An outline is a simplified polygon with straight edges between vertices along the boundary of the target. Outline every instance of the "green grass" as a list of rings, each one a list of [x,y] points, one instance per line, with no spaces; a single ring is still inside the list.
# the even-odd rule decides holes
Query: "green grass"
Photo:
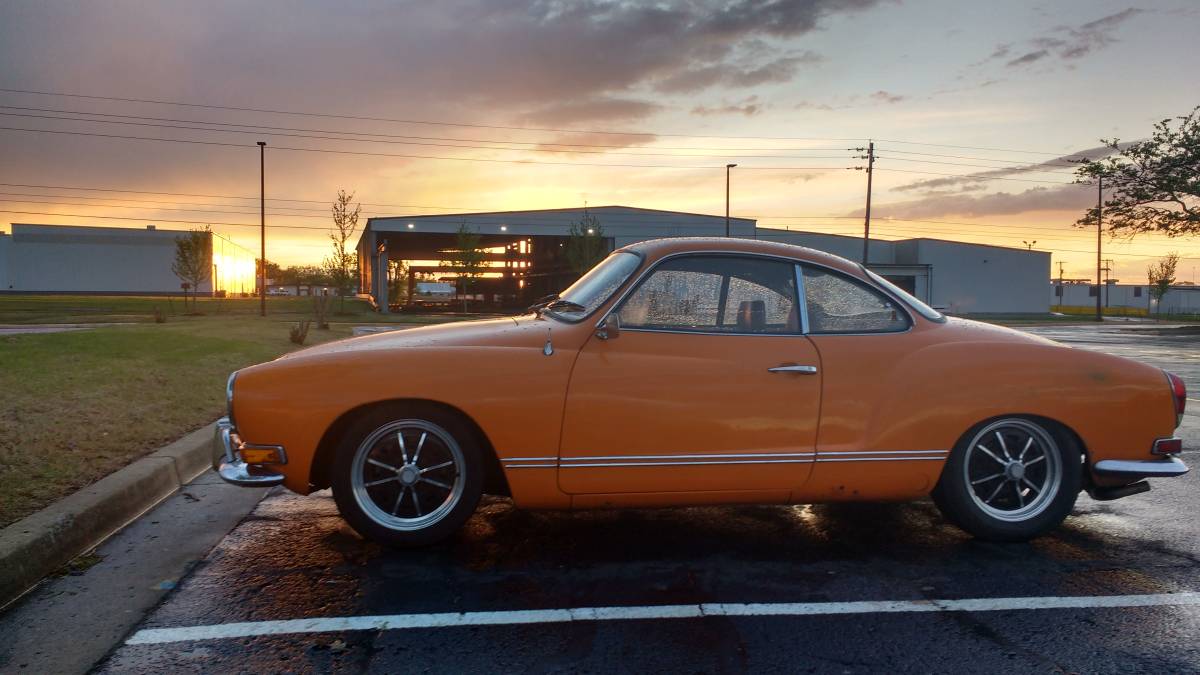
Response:
[[[0,324],[23,325],[49,323],[153,323],[155,309],[161,310],[169,318],[185,317],[193,311],[190,299],[186,307],[181,297],[142,296],[0,295]],[[347,297],[343,302],[338,298],[331,298],[329,318],[331,322],[376,323],[426,323],[477,317],[454,314],[378,314],[365,300]],[[260,313],[260,300],[256,298],[219,298],[201,297],[196,300],[196,311],[207,317],[254,317]],[[293,321],[312,317],[314,298],[306,296],[276,296],[267,298],[268,319]]]
[[[272,298],[267,319],[256,316],[257,301],[229,300],[223,309],[203,316],[173,316],[165,324],[141,323],[50,334],[0,335],[0,526],[6,525],[42,507],[217,418],[224,412],[224,383],[231,370],[266,361],[299,347],[288,341],[289,328],[297,319],[308,318],[306,299]],[[106,322],[117,316],[138,316],[160,298],[83,298],[0,296],[0,322],[15,323],[14,314],[28,319],[23,323],[51,323],[50,318],[102,317],[95,321]],[[356,309],[352,316],[331,316],[331,330],[309,330],[308,345],[349,336],[352,325],[380,323],[380,315]],[[432,323],[460,317],[401,315],[390,318],[415,323]],[[200,303],[203,310],[216,310],[218,300]]]

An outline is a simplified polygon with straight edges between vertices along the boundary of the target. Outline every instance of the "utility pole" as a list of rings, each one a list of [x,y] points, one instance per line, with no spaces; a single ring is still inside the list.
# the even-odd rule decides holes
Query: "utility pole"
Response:
[[[872,186],[874,157],[874,146],[873,141],[869,141],[866,158],[867,160],[867,165],[866,169],[868,178],[866,202],[864,226],[863,249],[862,261],[863,265],[867,265],[869,258],[869,252],[871,208]]]
[[[1098,177],[1097,225],[1097,250],[1096,254],[1097,276],[1096,312],[1095,321],[1099,322],[1103,321],[1101,293],[1100,292],[1102,283],[1101,278],[1102,262],[1101,258],[1102,252],[1102,210],[1103,206],[1102,195],[1103,176]]]
[[[1114,259],[1104,259],[1104,265],[1103,270],[1105,274],[1104,286],[1105,292],[1105,296],[1104,305],[1106,309],[1110,306],[1111,284],[1110,274],[1113,269]]]
[[[265,235],[265,150],[266,142],[258,141],[257,144],[260,148],[260,262],[259,279],[260,301],[260,315],[266,317],[266,290],[265,286],[266,276]]]
[[[730,170],[738,165],[737,164],[726,164],[726,202],[725,225],[725,237],[727,238],[731,236],[730,227]]]

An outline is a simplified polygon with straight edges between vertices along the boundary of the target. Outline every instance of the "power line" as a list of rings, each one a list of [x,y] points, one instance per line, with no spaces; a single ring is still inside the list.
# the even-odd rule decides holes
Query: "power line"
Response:
[[[896,154],[950,158],[979,160],[997,162],[1016,164],[1027,166],[1032,166],[1029,160],[1012,160],[999,158],[959,155],[954,154],[932,153],[899,150],[893,148],[889,148],[885,150],[890,153]],[[1070,164],[1054,163],[1054,160],[1042,161],[1035,165],[1046,165],[1067,168],[1076,168],[1078,164]],[[1083,162],[1086,158],[1076,158],[1066,157],[1063,161],[1072,161],[1076,159]]]
[[[555,162],[539,160],[521,160],[469,157],[453,157],[407,154],[294,147],[274,145],[271,150],[363,156],[386,157],[448,161],[456,161],[554,166],[628,168],[676,169],[689,170],[708,170],[723,169],[724,166],[644,164],[595,163],[575,162]],[[11,127],[0,127],[0,130],[107,138],[180,143],[226,147],[251,148],[255,146],[239,143],[109,134],[60,130],[34,129]],[[747,167],[747,168],[791,170],[829,170],[844,169],[850,167]]]
[[[179,124],[171,124],[117,120],[107,120],[72,117],[0,112],[2,116],[133,126],[262,136],[371,143],[433,147],[520,152],[537,152],[583,154],[610,154],[630,156],[665,157],[693,157],[711,159],[776,159],[780,158],[797,159],[847,159],[847,156],[750,155],[743,154],[733,155],[626,152],[614,150],[588,150],[533,148],[516,148],[415,141],[403,141],[390,139],[351,138],[336,136],[327,136],[262,130],[271,127],[259,127],[255,130],[237,129],[217,129]]]
[[[1030,150],[962,145],[946,144],[890,139],[879,139],[881,142],[923,146],[978,150],[986,151],[1029,154],[1062,156],[1062,152],[1034,151]],[[1,88],[0,91],[6,91]]]
[[[631,136],[649,136],[751,140],[780,140],[858,142],[862,138],[822,138],[779,136],[728,136],[649,132],[638,132],[603,130],[492,125],[378,117],[243,107],[161,100],[90,95],[5,88],[0,88],[0,92],[113,101],[131,103],[143,103],[218,110],[340,119],[438,126],[538,132]]]
[[[889,159],[893,161],[927,164],[946,165],[970,167],[995,170],[1013,173],[1052,173],[1057,174],[1065,169],[1060,168],[1040,169],[1029,167],[1011,167],[955,162],[951,162],[936,160],[919,159],[902,157],[889,156],[887,157],[876,157],[876,159]]]
[[[1084,185],[1072,182],[1055,181],[991,176],[981,176],[966,174],[954,174],[890,168],[883,168],[882,170],[886,172],[891,172],[930,175],[950,177],[961,179],[967,182],[993,180],[999,180],[1066,185],[1076,185],[1082,187],[1087,187]]]
[[[0,105],[0,109],[84,115],[90,116],[217,126],[228,126],[259,130],[293,131],[309,133],[334,134],[428,141],[453,141],[465,143],[494,143],[507,145],[600,148],[624,149],[630,145],[550,142],[546,141],[512,141],[435,136],[418,136],[372,132],[347,131],[332,129],[315,129],[299,127],[286,127],[201,120],[193,120],[73,110]],[[760,151],[767,150],[788,152],[843,151],[842,147],[796,148],[727,148],[654,146],[654,149],[685,151]],[[64,117],[42,116],[13,113],[0,113],[11,116],[31,117],[96,122],[107,122],[107,120],[84,119],[76,120]],[[499,149],[526,149],[522,148],[494,148]],[[564,152],[560,150],[546,150],[552,152]],[[457,147],[473,147],[469,146],[452,146]]]

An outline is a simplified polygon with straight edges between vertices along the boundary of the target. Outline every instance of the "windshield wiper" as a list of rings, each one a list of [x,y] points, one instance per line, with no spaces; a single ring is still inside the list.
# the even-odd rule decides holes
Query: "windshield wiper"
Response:
[[[539,313],[541,309],[545,308],[559,299],[560,295],[556,293],[541,297],[533,304],[526,308],[522,314],[531,313]]]
[[[548,303],[544,308],[550,310],[560,309],[569,312],[585,312],[588,310],[585,306],[575,302],[563,299],[557,299]]]

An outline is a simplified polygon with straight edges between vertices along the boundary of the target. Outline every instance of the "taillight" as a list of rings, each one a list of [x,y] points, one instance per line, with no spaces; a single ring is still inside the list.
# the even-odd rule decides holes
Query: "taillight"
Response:
[[[1187,395],[1185,383],[1181,378],[1169,372],[1165,372],[1171,387],[1174,400],[1177,419],[1176,426],[1180,424],[1186,407]]]

